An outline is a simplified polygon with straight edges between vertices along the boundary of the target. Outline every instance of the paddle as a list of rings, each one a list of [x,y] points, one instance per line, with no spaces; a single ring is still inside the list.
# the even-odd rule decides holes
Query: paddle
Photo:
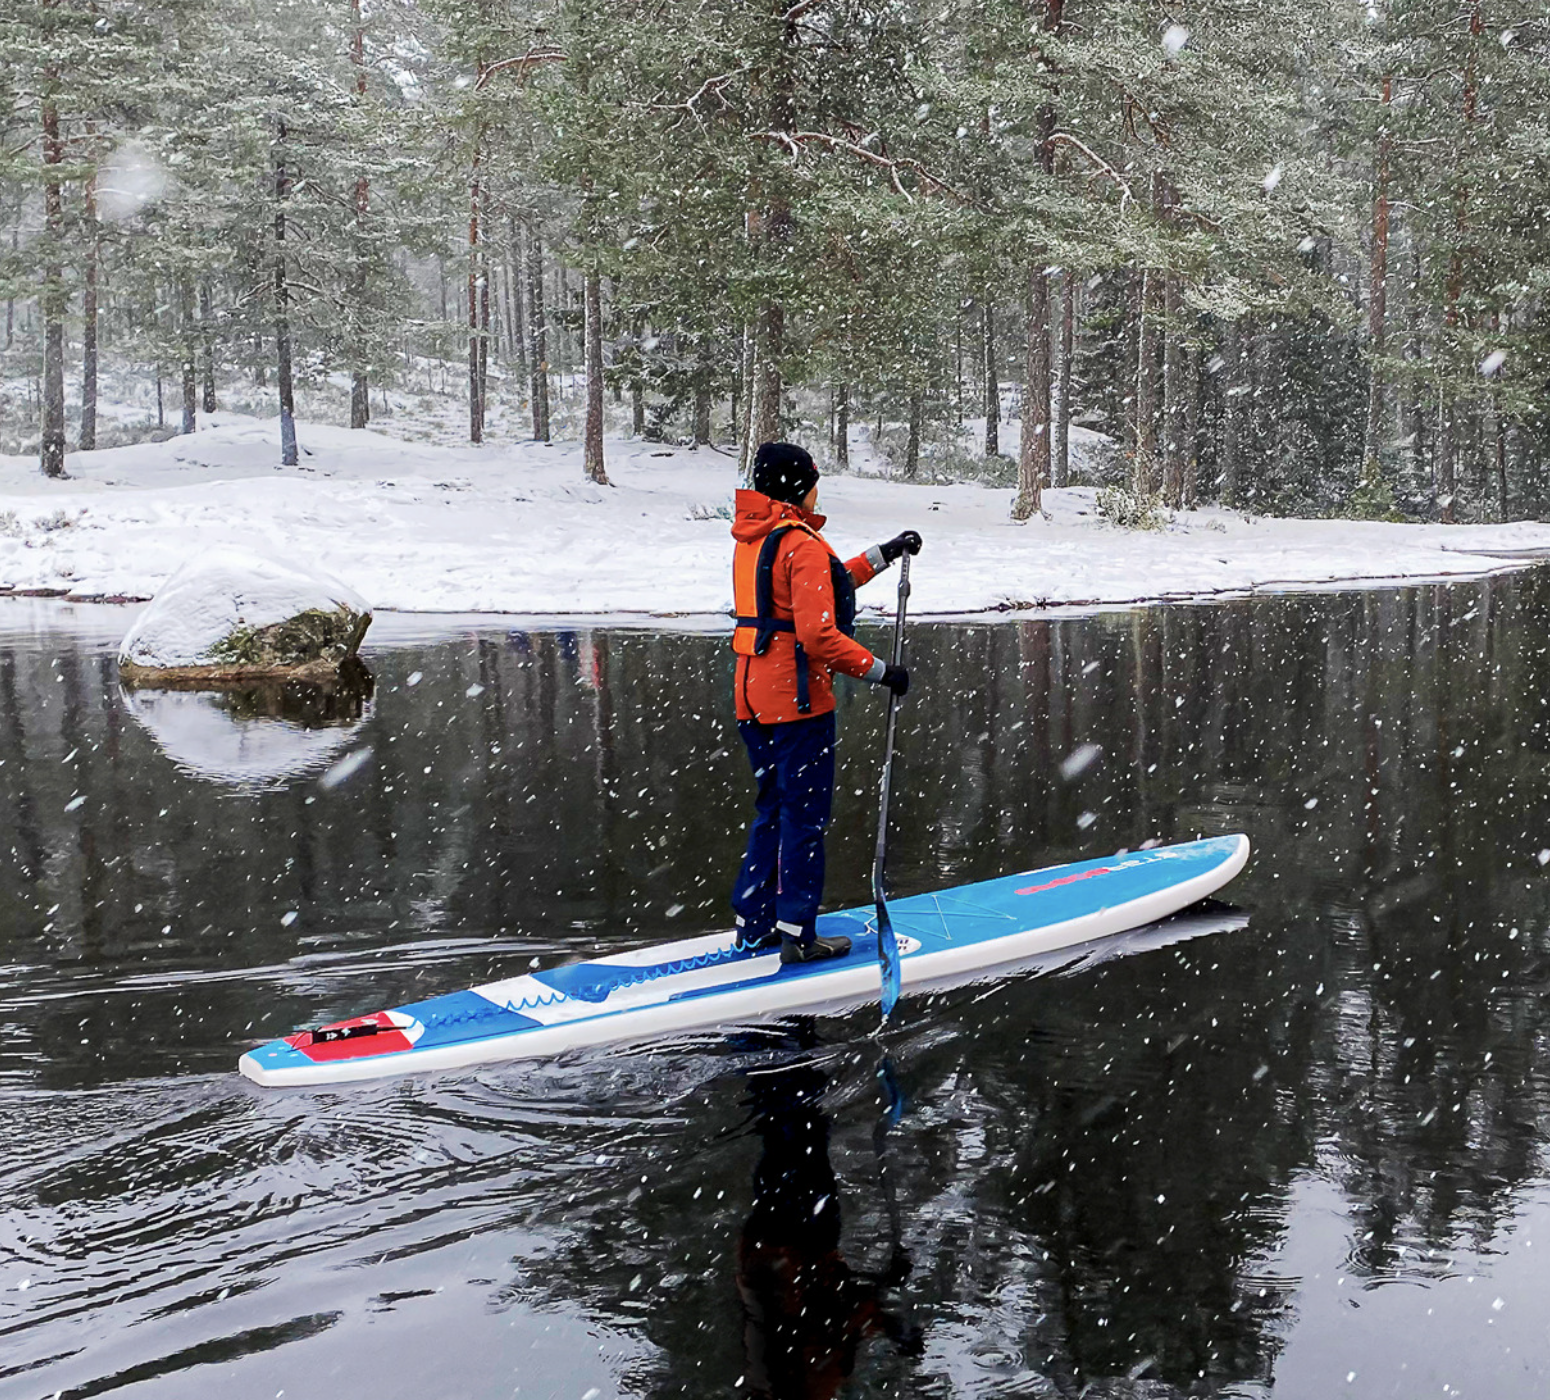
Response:
[[[880,788],[880,811],[872,881],[875,904],[879,962],[881,974],[881,1012],[884,1025],[890,1017],[898,999],[900,990],[900,974],[898,950],[886,904],[884,881],[889,804],[897,719],[900,696],[890,693],[883,764]],[[911,555],[907,553],[902,554],[891,664],[898,666],[903,664],[904,632],[907,600],[910,594],[909,573]]]

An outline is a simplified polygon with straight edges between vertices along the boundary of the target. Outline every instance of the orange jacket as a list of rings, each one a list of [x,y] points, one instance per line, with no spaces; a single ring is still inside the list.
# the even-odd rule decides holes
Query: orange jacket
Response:
[[[819,533],[827,518],[749,490],[738,490],[732,534],[737,543],[734,564],[735,588],[746,594],[764,538],[783,521],[796,523],[778,541],[771,581],[774,617],[792,622],[792,630],[774,632],[763,655],[747,655],[735,636],[734,647],[738,650],[735,691],[738,721],[753,720],[768,724],[784,723],[829,713],[835,708],[831,678],[834,670],[858,678],[872,678],[881,665],[870,651],[838,628],[830,560],[838,557]],[[856,586],[866,583],[884,566],[876,549],[845,562],[844,567]],[[810,704],[806,712],[798,710],[797,645],[806,655]],[[753,611],[751,598],[738,597],[738,610]]]

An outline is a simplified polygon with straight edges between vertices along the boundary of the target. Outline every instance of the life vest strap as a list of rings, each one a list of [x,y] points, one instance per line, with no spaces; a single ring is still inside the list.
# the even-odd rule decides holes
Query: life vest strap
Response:
[[[783,537],[792,530],[800,530],[818,540],[828,553],[837,627],[845,636],[855,635],[855,587],[848,570],[812,527],[803,522],[787,519],[771,530],[761,543],[753,573],[754,615],[736,614],[734,644],[745,659],[743,677],[746,686],[746,657],[765,655],[776,633],[796,633],[795,619],[775,617],[773,577],[775,563]],[[804,648],[799,641],[793,646],[797,713],[806,716],[812,711],[809,659]],[[735,580],[738,604],[746,608],[746,574],[738,574]]]

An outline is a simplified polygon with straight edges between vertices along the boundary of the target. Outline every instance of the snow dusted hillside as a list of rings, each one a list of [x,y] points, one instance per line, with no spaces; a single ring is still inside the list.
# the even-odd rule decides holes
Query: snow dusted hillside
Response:
[[[348,582],[378,609],[539,614],[719,614],[730,609],[728,518],[736,464],[723,453],[624,440],[607,443],[612,488],[583,481],[579,445],[509,442],[462,448],[400,441],[376,432],[305,424],[303,466],[278,468],[276,423],[226,414],[207,420],[196,435],[70,456],[67,481],[46,481],[31,457],[0,457],[0,590],[114,598],[148,598],[190,557],[209,548],[241,548],[303,560]],[[1550,524],[1458,527],[1266,519],[1204,509],[1157,533],[1123,533],[1098,520],[1091,488],[1047,492],[1047,517],[1020,526],[1007,519],[1012,492],[978,485],[916,485],[869,474],[826,477],[820,490],[831,542],[845,554],[911,526],[925,535],[912,604],[921,614],[956,614],[1064,605],[1093,605],[1345,581],[1476,575],[1550,549]],[[862,593],[863,604],[885,612],[892,604],[885,585]]]

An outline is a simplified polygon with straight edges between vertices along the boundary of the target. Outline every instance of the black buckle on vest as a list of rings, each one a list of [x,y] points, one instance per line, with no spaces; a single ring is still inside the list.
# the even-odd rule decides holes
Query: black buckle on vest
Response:
[[[767,650],[773,635],[778,632],[794,633],[795,629],[794,621],[790,619],[750,617],[739,616],[735,620],[735,627],[740,628],[753,628],[756,633],[754,655],[763,655]]]

